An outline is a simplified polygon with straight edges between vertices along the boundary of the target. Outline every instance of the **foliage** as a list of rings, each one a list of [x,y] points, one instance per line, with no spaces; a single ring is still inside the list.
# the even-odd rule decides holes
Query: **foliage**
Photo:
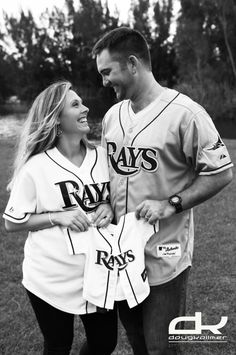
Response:
[[[111,14],[107,2],[100,0],[65,0],[66,11],[55,7],[42,13],[39,21],[35,21],[31,12],[21,11],[18,17],[4,15],[5,26],[6,30],[4,34],[0,32],[0,101],[5,99],[11,95],[17,95],[23,100],[30,101],[51,82],[62,78],[70,80],[77,88],[83,98],[95,106],[91,109],[95,116],[101,117],[114,101],[114,96],[110,89],[104,89],[91,52],[93,45],[107,31],[121,25],[118,12]],[[181,9],[176,24],[176,34],[173,38],[170,31],[174,19],[173,6],[175,0],[152,1],[148,0],[132,0],[129,21],[130,26],[141,31],[147,39],[150,49],[154,76],[162,85],[179,88],[184,91],[205,106],[215,118],[235,119],[236,103],[235,91],[236,81],[236,5],[234,0],[180,0]],[[13,50],[9,53],[6,44],[9,40],[13,45]]]
[[[4,44],[5,37],[4,34],[0,32],[0,84],[1,82],[0,89],[0,103],[3,103],[9,96],[14,94],[15,92],[14,88],[12,84],[14,82],[14,78],[17,77],[17,64],[13,57],[7,55],[6,50]]]
[[[181,13],[178,19],[177,33],[175,39],[176,54],[178,59],[179,81],[178,88],[184,88],[185,92],[191,96],[206,107],[212,116],[219,119],[235,119],[236,109],[236,96],[235,92],[236,80],[236,71],[235,67],[236,53],[236,46],[235,42],[236,32],[236,6],[234,1],[229,0],[225,1],[221,0],[202,0],[198,1],[190,0],[181,0]]]

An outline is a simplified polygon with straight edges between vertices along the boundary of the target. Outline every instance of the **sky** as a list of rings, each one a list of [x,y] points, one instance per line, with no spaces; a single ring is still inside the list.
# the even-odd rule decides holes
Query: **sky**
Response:
[[[48,8],[51,9],[55,6],[62,8],[65,6],[65,0],[0,0],[0,22],[2,19],[2,10],[6,11],[10,16],[10,14],[17,15],[21,9],[26,10],[30,9],[34,15],[35,19],[43,12]],[[128,13],[130,8],[131,0],[108,0],[108,4],[111,12],[117,7],[120,13],[120,18],[125,22],[128,18]],[[178,1],[176,0],[174,3],[174,12],[178,12],[179,6]],[[78,0],[74,0],[74,4],[78,3]],[[106,0],[102,0],[103,3]]]
[[[58,8],[63,8],[65,1],[63,0],[1,0],[0,5],[0,11],[1,15],[3,10],[10,14],[16,15],[21,9],[26,10],[30,9],[34,15],[35,19],[43,12],[48,8],[50,9],[55,6],[60,7]],[[130,7],[131,0],[108,0],[108,4],[111,11],[115,10],[116,5],[120,13],[120,17],[125,21],[128,16],[128,11]],[[74,0],[74,5],[79,1]],[[1,18],[2,20],[2,15]]]
[[[65,7],[65,0],[0,0],[0,29],[5,28],[1,24],[3,23],[3,19],[2,14],[3,10],[9,14],[9,15],[13,15],[17,16],[19,14],[21,9],[25,10],[23,11],[31,10],[37,23],[37,18],[39,18],[40,14],[48,8],[50,10],[55,6],[56,6],[62,9]],[[108,5],[112,14],[115,9],[117,8],[120,14],[119,18],[122,22],[126,23],[129,18],[129,11],[131,4],[131,0],[108,0]],[[174,17],[176,17],[179,10],[180,6],[179,0],[174,0],[173,5],[174,13]],[[176,29],[175,21],[173,21],[170,28],[170,33],[172,37],[175,33]],[[80,0],[74,0],[75,8],[77,3],[78,4]],[[149,1],[153,4],[154,0]],[[102,0],[104,4],[106,0]]]

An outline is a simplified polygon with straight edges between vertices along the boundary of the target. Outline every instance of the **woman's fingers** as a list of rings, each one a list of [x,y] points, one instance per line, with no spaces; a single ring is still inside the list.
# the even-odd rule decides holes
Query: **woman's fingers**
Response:
[[[113,218],[113,213],[109,204],[101,204],[97,209],[96,214],[95,212],[94,217],[92,223],[90,221],[88,218],[85,213],[84,213],[79,210],[69,211],[71,212],[68,217],[70,218],[69,227],[74,230],[79,232],[87,231],[88,229],[91,225],[93,223],[93,225],[101,228],[106,227],[110,224]]]

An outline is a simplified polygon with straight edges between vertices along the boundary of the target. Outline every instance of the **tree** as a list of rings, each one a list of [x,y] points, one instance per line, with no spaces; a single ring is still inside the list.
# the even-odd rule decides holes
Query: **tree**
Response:
[[[220,0],[201,0],[197,1],[191,0],[181,0],[181,14],[178,19],[177,33],[175,39],[175,45],[178,61],[180,89],[184,89],[187,93],[206,107],[213,117],[234,117],[236,112],[235,97],[235,86],[236,82],[235,69],[236,47],[235,39],[236,35],[236,8],[235,1],[231,0],[222,1]]]
[[[219,82],[227,78],[232,84],[232,73],[234,82],[236,77],[235,63],[236,53],[236,46],[235,42],[236,32],[236,6],[233,0],[221,1],[223,0],[201,0],[197,2],[193,0],[181,0],[181,15],[178,20],[177,35],[175,40],[177,49],[181,74],[184,76],[194,72],[200,81],[207,71],[208,75],[215,76],[215,67]]]
[[[149,44],[151,41],[151,20],[149,14],[150,7],[150,3],[149,0],[139,0],[138,2],[136,1],[132,1],[131,6],[131,10],[133,14],[133,27],[139,31],[144,35],[148,42]]]
[[[176,82],[177,69],[175,63],[175,52],[170,37],[170,27],[173,14],[172,4],[172,0],[164,0],[161,2],[156,2],[151,6],[149,0],[142,0],[138,1],[134,0],[131,5],[131,9],[133,13],[133,27],[141,32],[145,37],[149,45],[151,56],[153,73],[157,80],[171,87]]]
[[[18,87],[17,82],[18,72],[17,68],[17,64],[13,57],[8,55],[4,45],[4,35],[0,33],[0,39],[1,37],[0,44],[0,83],[1,81],[0,90],[0,103],[3,103],[9,96],[18,94],[17,93],[17,89]]]
[[[151,41],[151,51],[152,63],[154,75],[156,79],[162,82],[168,86],[172,86],[176,83],[177,73],[176,59],[175,50],[170,34],[170,28],[173,16],[173,5],[172,0],[163,0],[161,6],[160,2],[156,2],[154,6],[154,15],[153,19],[155,24]]]

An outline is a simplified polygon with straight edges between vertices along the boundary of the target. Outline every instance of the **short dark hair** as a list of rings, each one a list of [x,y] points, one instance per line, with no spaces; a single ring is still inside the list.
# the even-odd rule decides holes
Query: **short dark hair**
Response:
[[[147,42],[143,35],[139,31],[132,29],[128,27],[120,27],[106,33],[95,45],[93,49],[93,53],[95,56],[101,53],[104,49],[108,49],[111,54],[115,54],[120,60],[128,58],[130,55],[134,55],[141,60],[142,60],[145,65],[151,70],[151,62],[150,53]]]

